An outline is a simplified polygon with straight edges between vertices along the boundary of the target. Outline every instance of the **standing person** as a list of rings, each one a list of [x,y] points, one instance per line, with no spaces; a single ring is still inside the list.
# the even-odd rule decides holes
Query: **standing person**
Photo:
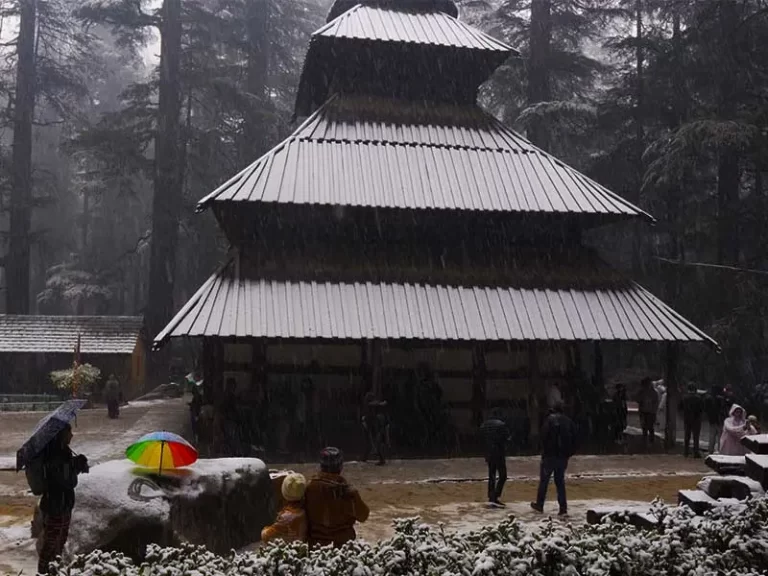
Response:
[[[684,456],[688,458],[691,436],[693,437],[693,458],[700,458],[700,436],[704,406],[703,400],[698,393],[697,386],[693,383],[689,383],[687,392],[683,398],[682,404],[684,423]]]
[[[378,456],[377,465],[381,466],[386,463],[383,450],[387,440],[388,430],[388,419],[386,413],[386,409],[387,405],[386,401],[378,400],[371,391],[365,395],[364,401],[362,423],[366,438],[366,446],[365,451],[361,460],[366,463],[372,451]]]
[[[510,432],[502,417],[500,409],[494,408],[491,413],[489,418],[482,424],[480,429],[485,441],[486,460],[488,467],[488,502],[491,507],[505,507],[500,498],[507,478],[506,457],[506,444],[510,438]]]
[[[710,454],[714,454],[718,452],[723,428],[723,422],[727,416],[726,412],[727,408],[722,389],[717,386],[712,386],[705,400],[705,408],[709,426],[709,441],[708,450]]]
[[[337,448],[327,447],[320,452],[320,472],[312,478],[307,486],[305,497],[308,526],[308,542],[310,547],[332,545],[337,548],[357,537],[354,528],[355,522],[366,522],[370,512],[368,506],[364,503],[357,490],[351,486],[341,474],[343,467],[343,455]]]
[[[722,434],[720,444],[720,453],[724,455],[743,456],[749,451],[741,443],[741,439],[746,436],[757,433],[750,425],[747,419],[745,410],[737,404],[733,404],[729,412],[729,417],[724,421]]]
[[[200,388],[197,384],[193,384],[191,389],[192,395],[192,399],[188,404],[190,412],[190,421],[194,440],[197,445],[200,441],[200,419],[203,403],[203,397]]]
[[[754,415],[750,415],[747,420],[752,429],[753,429],[755,434],[761,434],[761,427],[758,418]]]
[[[562,404],[557,404],[545,421],[540,434],[542,446],[542,456],[540,468],[540,479],[536,502],[531,503],[531,508],[536,511],[542,513],[550,480],[553,475],[557,493],[560,516],[567,515],[567,503],[565,481],[565,475],[570,457],[575,453],[576,447],[577,430],[573,421],[564,414]]]
[[[62,554],[68,537],[72,511],[75,503],[75,490],[78,480],[78,475],[89,471],[87,458],[82,455],[74,455],[70,447],[72,436],[72,428],[68,423],[58,435],[51,440],[42,453],[42,468],[44,479],[44,488],[39,507],[43,517],[42,544],[39,551],[38,574],[47,574],[50,563]]]
[[[616,427],[614,433],[614,441],[621,441],[623,438],[623,434],[626,429],[628,420],[628,412],[626,388],[623,384],[617,384],[614,394],[615,421]]]
[[[271,525],[264,528],[261,533],[261,542],[266,543],[273,540],[282,540],[286,542],[299,541],[306,542],[308,529],[306,513],[303,506],[303,501],[306,489],[306,480],[304,476],[295,472],[284,477],[281,489],[281,493],[285,504],[279,512],[275,522]]]
[[[647,377],[641,380],[640,391],[637,397],[638,406],[638,410],[640,418],[644,443],[653,445],[655,440],[655,423],[657,412],[659,405],[659,398],[652,385],[651,379]]]
[[[111,374],[108,379],[105,385],[105,399],[108,410],[108,417],[111,419],[117,419],[119,416],[119,406],[121,397],[120,384],[118,380],[114,374]]]

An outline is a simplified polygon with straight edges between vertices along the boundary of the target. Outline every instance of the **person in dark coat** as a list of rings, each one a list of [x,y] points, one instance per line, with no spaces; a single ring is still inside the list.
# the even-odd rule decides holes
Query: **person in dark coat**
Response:
[[[615,389],[613,400],[616,416],[614,435],[614,440],[620,442],[623,438],[623,434],[627,427],[628,419],[628,412],[626,388],[623,384],[618,384]]]
[[[485,443],[486,461],[488,465],[488,501],[490,505],[497,507],[505,506],[500,500],[507,477],[506,458],[506,445],[511,436],[507,425],[503,420],[500,410],[494,409],[487,420],[482,423],[480,430]]]
[[[709,443],[708,448],[710,455],[719,451],[720,440],[723,429],[723,423],[728,414],[729,406],[723,392],[722,388],[716,386],[712,386],[705,400],[705,410],[709,426]]]
[[[75,503],[75,488],[78,482],[78,475],[89,471],[87,458],[82,455],[75,456],[69,446],[72,438],[72,427],[68,425],[46,446],[42,454],[45,486],[39,506],[43,519],[42,544],[39,551],[38,574],[47,574],[51,562],[62,554],[68,537],[72,511]]]
[[[653,445],[655,440],[655,424],[660,401],[659,397],[652,384],[651,379],[646,377],[641,382],[640,391],[637,397],[638,409],[641,423],[643,439],[644,443]]]
[[[111,419],[117,419],[119,416],[119,409],[121,394],[120,383],[114,374],[111,374],[108,379],[105,385],[105,400],[108,410],[108,417]]]
[[[540,479],[536,502],[531,503],[531,508],[536,511],[542,513],[550,480],[553,475],[558,499],[560,516],[567,515],[567,503],[565,481],[565,475],[570,457],[575,453],[577,433],[576,427],[572,420],[564,414],[562,404],[557,402],[543,424],[540,435],[542,446],[542,456],[540,468]]]
[[[386,412],[387,405],[386,401],[378,400],[373,393],[368,392],[365,397],[363,409],[364,413],[362,420],[363,427],[366,434],[366,448],[361,461],[366,462],[372,452],[376,454],[378,458],[377,463],[380,466],[386,463],[384,455],[384,447],[387,442],[388,430],[389,423]]]
[[[684,456],[688,458],[691,439],[693,436],[693,458],[700,458],[700,435],[702,424],[702,420],[704,409],[704,401],[698,393],[696,385],[692,383],[688,385],[688,391],[684,396],[682,402],[682,407],[684,422]]]

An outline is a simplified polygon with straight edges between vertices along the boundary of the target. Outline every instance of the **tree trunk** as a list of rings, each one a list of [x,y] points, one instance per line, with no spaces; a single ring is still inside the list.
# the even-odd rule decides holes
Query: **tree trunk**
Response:
[[[179,211],[182,200],[182,174],[180,142],[180,123],[181,101],[180,66],[182,28],[181,19],[181,0],[164,0],[162,8],[161,56],[157,130],[155,145],[155,167],[149,288],[147,312],[147,326],[153,338],[170,319],[174,310],[173,297],[178,237]],[[153,362],[153,377],[158,375],[158,364]]]
[[[643,35],[643,0],[635,0],[636,46],[636,102],[634,113],[635,135],[635,154],[636,188],[633,201],[642,206],[642,187],[645,171],[643,160],[645,148],[644,113],[644,52],[642,47]],[[642,235],[642,223],[634,222],[632,233],[632,265],[634,278],[643,278]]]
[[[269,41],[269,22],[270,0],[249,0],[247,11],[248,49],[247,88],[249,96],[249,105],[247,109],[241,149],[242,163],[252,162],[266,151],[268,143],[265,137],[264,120],[265,109],[268,102],[267,91],[270,58]]]
[[[551,90],[549,73],[552,29],[551,0],[532,0],[531,7],[530,36],[530,48],[528,76],[528,106],[543,102],[551,101]],[[530,140],[538,146],[546,150],[550,148],[548,129],[543,119],[533,119],[528,127],[527,134]]]
[[[10,231],[8,256],[6,266],[7,300],[6,304],[8,313],[25,314],[30,313],[30,238],[32,207],[32,128],[35,103],[35,58],[36,0],[22,0],[20,4],[19,29],[17,48],[18,56],[14,105],[14,126],[12,160],[12,184],[10,214]]]

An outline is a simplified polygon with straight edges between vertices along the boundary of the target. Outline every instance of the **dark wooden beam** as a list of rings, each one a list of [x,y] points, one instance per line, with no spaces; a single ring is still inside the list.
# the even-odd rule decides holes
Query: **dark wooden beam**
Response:
[[[678,374],[679,362],[680,348],[678,343],[668,343],[666,346],[666,364],[665,385],[667,390],[666,409],[665,444],[665,448],[669,450],[674,449],[676,444],[677,418],[677,411],[679,400],[679,372]]]
[[[473,350],[472,389],[473,422],[476,427],[482,423],[486,402],[487,371],[484,346],[480,345],[476,345]]]
[[[599,391],[601,400],[605,392],[604,367],[604,362],[601,343],[596,341],[594,345],[595,346],[594,353],[594,370],[595,388]]]

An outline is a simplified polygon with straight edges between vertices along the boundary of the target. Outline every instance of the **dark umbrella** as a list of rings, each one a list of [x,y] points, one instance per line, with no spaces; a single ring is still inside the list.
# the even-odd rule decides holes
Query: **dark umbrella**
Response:
[[[73,399],[65,401],[62,405],[39,421],[30,437],[17,452],[16,459],[16,467],[17,471],[22,469],[44,449],[59,432],[76,417],[77,411],[83,407],[87,401],[83,399]]]

